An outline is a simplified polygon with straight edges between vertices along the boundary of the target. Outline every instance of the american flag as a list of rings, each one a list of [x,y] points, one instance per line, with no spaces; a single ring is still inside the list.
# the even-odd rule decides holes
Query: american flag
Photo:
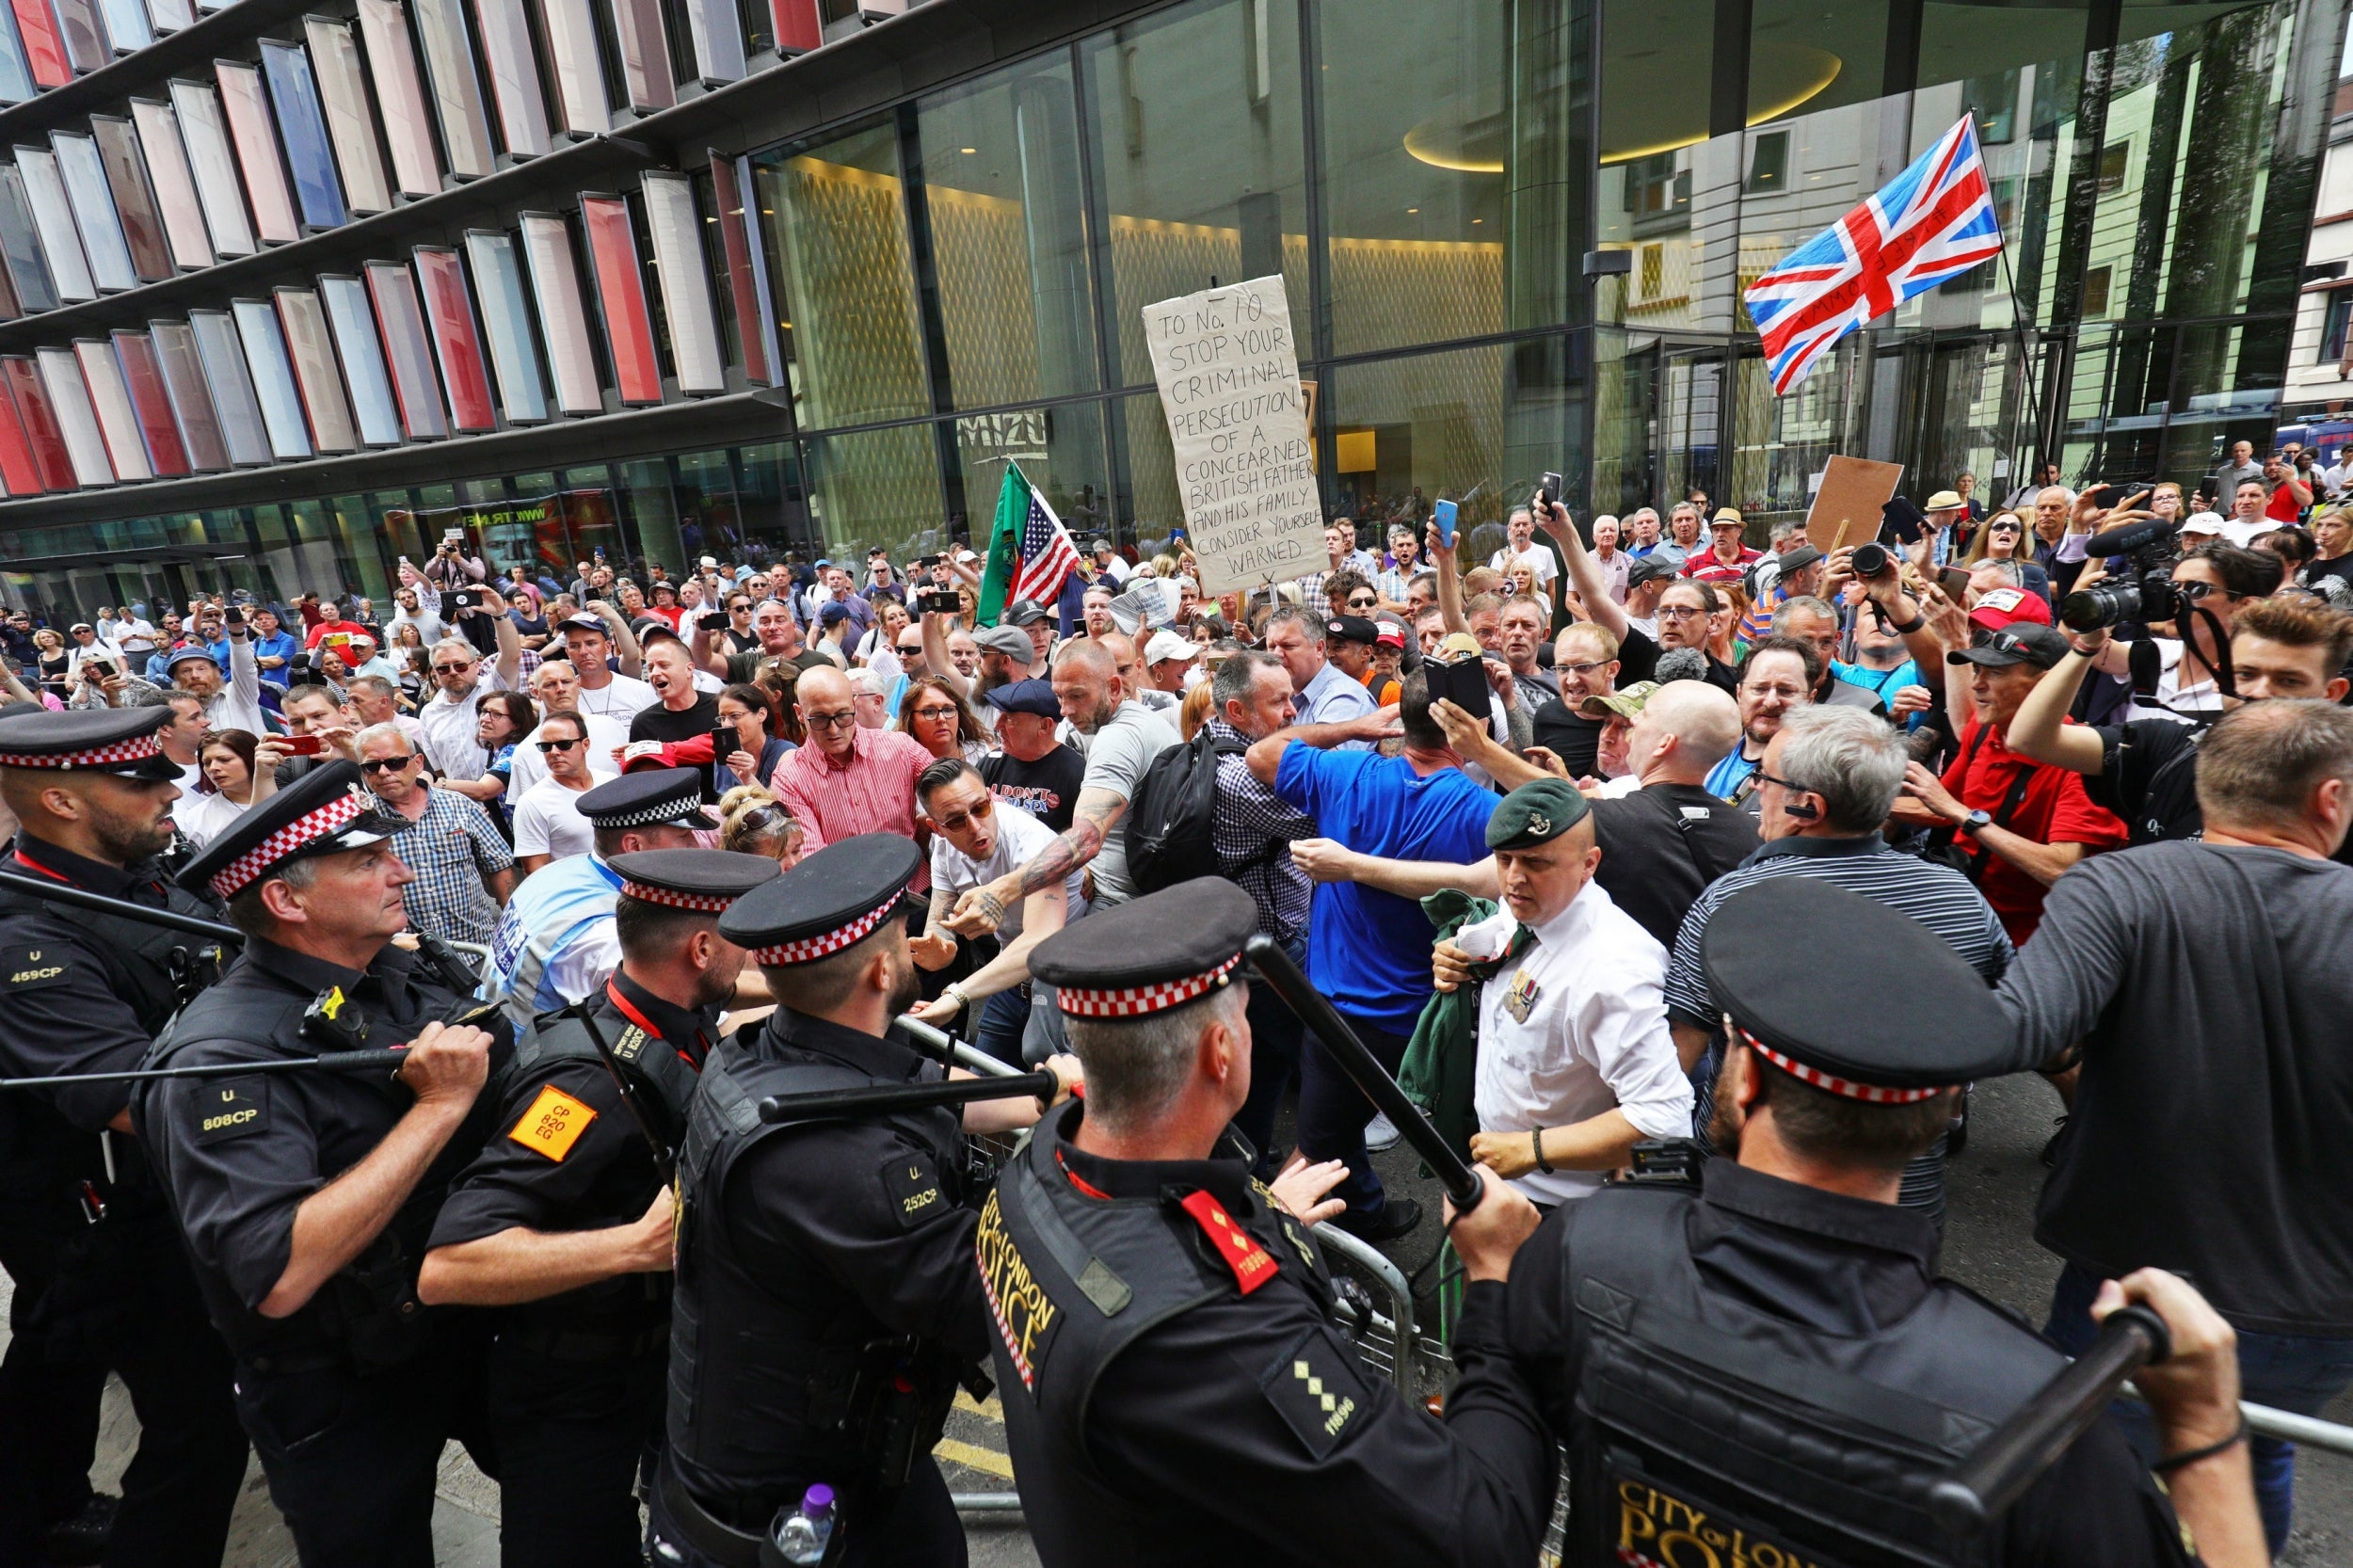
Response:
[[[1008,600],[1029,600],[1051,607],[1068,577],[1080,566],[1080,557],[1071,538],[1045,500],[1015,464],[1009,462],[999,503],[988,575],[1009,584]]]
[[[1927,289],[1997,256],[2002,240],[1971,117],[1964,117],[1895,180],[1756,280],[1743,296],[1760,331],[1775,393],[1786,392],[1843,336]]]

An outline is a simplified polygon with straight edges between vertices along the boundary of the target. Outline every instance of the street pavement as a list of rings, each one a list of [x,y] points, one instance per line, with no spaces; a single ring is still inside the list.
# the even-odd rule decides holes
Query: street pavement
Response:
[[[1952,1165],[1944,1271],[2040,1325],[2059,1264],[2031,1240],[2032,1208],[2045,1173],[2038,1159],[2059,1106],[2056,1096],[2039,1078],[2022,1077],[1981,1085],[1977,1092],[1968,1150]],[[2284,1568],[2328,1568],[2353,1560],[2353,1459],[2306,1450],[2297,1457],[2297,1529],[2281,1561]],[[454,1447],[444,1461],[435,1524],[440,1560],[447,1568],[497,1568],[497,1490]],[[981,1402],[960,1394],[938,1452],[952,1490],[959,1494],[1004,1493],[1012,1488],[998,1396]],[[295,1554],[255,1464],[240,1503],[227,1560],[230,1568],[293,1568]],[[1408,1271],[1426,1261],[1437,1244],[1438,1188],[1418,1175],[1418,1160],[1401,1144],[1375,1158],[1391,1192],[1418,1198],[1429,1212],[1420,1228],[1387,1250]],[[1032,1568],[1037,1560],[1016,1513],[968,1513],[968,1536],[974,1568]],[[109,1384],[96,1480],[103,1488],[116,1490],[136,1436],[136,1425],[120,1384]],[[2326,1413],[2332,1420],[2353,1423],[2353,1396]],[[6,1305],[7,1281],[0,1274],[0,1309]]]

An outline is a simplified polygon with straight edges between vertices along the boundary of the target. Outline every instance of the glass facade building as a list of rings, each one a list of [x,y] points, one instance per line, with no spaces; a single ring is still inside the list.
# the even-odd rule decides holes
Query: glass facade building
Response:
[[[601,0],[357,4],[356,11],[232,8],[0,109],[18,153],[111,116],[135,119],[150,172],[107,167],[136,245],[127,290],[40,264],[75,239],[0,199],[0,364],[110,333],[164,345],[244,299],[274,369],[294,341],[297,415],[257,462],[132,462],[0,501],[0,595],[83,607],[220,585],[386,591],[398,555],[427,550],[454,506],[497,562],[646,556],[908,553],[987,525],[1007,458],[1018,461],[1073,530],[1150,547],[1183,520],[1140,322],[1148,302],[1271,272],[1287,280],[1328,506],[1369,523],[1471,492],[1474,525],[1555,470],[1582,515],[1704,490],[1761,519],[1800,510],[1829,453],[1897,460],[1915,497],[1969,470],[1996,500],[2045,457],[2072,477],[2197,479],[2232,439],[2263,439],[2276,418],[2349,0],[2169,4],[2139,0],[1193,0],[1136,8],[1035,0],[1019,12],[936,0],[869,29],[850,0],[750,0],[736,8]],[[1849,337],[1786,397],[1771,394],[1741,288],[1893,175],[1965,112],[1977,117],[2006,253]],[[232,138],[184,77],[201,50],[272,67]],[[244,178],[251,204],[193,231],[184,138],[200,185]],[[333,446],[319,433],[339,362],[351,406]],[[293,174],[297,236],[272,244],[285,174]],[[23,472],[56,473],[26,412]],[[331,335],[286,312],[325,300]],[[1628,270],[1591,278],[1593,254],[1611,250]]]

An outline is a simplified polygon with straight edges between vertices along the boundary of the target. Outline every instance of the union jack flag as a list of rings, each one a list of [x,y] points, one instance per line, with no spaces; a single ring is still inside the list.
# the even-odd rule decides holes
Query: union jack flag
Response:
[[[1971,117],[1965,117],[1888,184],[1756,280],[1743,296],[1760,331],[1776,394],[1787,392],[1843,336],[1929,288],[1995,257],[2003,244]]]

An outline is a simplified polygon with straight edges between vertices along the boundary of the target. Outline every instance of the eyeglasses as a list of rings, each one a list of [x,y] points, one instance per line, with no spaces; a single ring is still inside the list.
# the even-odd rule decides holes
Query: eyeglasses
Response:
[[[803,719],[810,729],[828,729],[852,727],[856,721],[856,714],[854,710],[824,713],[804,712]]]
[[[568,751],[585,743],[584,739],[576,738],[568,740],[542,740],[535,744],[543,754],[563,751]]]
[[[898,645],[897,653],[903,658],[921,656],[923,650],[922,646],[919,643]]]
[[[2172,584],[2175,594],[2193,604],[2201,601],[2211,595],[2220,593],[2225,599],[2234,600],[2244,597],[2210,583],[2199,580],[2176,580]]]
[[[476,667],[478,662],[465,662],[467,663],[435,664],[432,667],[434,673],[443,675],[463,673]]]
[[[947,705],[927,705],[912,710],[911,716],[918,719],[952,719],[958,716],[956,708]]]
[[[1660,605],[1656,612],[1657,618],[1671,620],[1680,620],[1705,616],[1709,613],[1703,608],[1679,605],[1672,606]]]
[[[993,797],[984,796],[967,812],[948,817],[935,819],[936,825],[947,832],[953,833],[972,822],[988,820],[993,814]]]
[[[2041,662],[2036,649],[2028,641],[2007,630],[1993,630],[1978,628],[1973,632],[1972,649],[1986,649],[2017,654],[2032,662]]]
[[[393,772],[403,771],[419,760],[416,753],[402,757],[363,760],[359,764],[363,773],[372,775],[389,771]]]
[[[1593,672],[1601,669],[1615,661],[1594,661],[1555,666],[1556,670],[1574,674],[1581,678],[1590,676]]]
[[[1795,793],[1812,792],[1804,787],[1796,784],[1792,781],[1769,774],[1759,768],[1753,776],[1759,785],[1770,784]]]
[[[1363,597],[1352,596],[1347,602],[1350,609],[1376,610],[1379,601],[1376,597],[1369,596]]]

